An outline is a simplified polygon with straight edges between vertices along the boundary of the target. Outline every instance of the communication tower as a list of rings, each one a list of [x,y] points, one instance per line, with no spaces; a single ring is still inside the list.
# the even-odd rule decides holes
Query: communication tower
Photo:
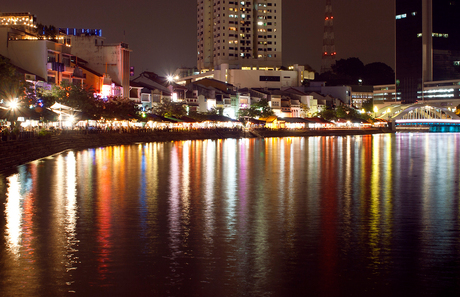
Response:
[[[334,18],[332,11],[332,7],[331,0],[326,0],[325,19],[323,40],[322,57],[321,74],[331,70],[331,65],[335,63],[336,59],[336,54],[334,42],[333,22]]]

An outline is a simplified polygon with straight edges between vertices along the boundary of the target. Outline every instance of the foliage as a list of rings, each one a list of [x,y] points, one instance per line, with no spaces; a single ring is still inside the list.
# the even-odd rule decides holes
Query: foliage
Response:
[[[183,105],[184,104],[180,103],[173,102],[169,99],[163,99],[162,102],[155,104],[152,108],[152,112],[157,115],[167,117],[174,117],[179,118],[186,115],[186,110]]]
[[[460,115],[460,103],[456,108],[455,114]]]
[[[362,77],[364,70],[364,65],[362,61],[358,58],[354,57],[350,58],[337,60],[335,64],[331,66],[332,69],[335,74],[346,77],[352,81],[355,81],[357,84],[358,78]]]
[[[209,110],[205,112],[203,112],[191,111],[189,115],[188,116],[198,121],[203,121],[207,120],[209,115],[223,115],[223,109],[221,108],[214,108],[214,107]]]
[[[372,112],[373,110],[373,105],[374,107],[373,101],[374,100],[370,99],[365,101],[362,103],[362,109],[363,109],[367,112]]]
[[[38,24],[37,26],[37,30],[39,37],[39,38],[43,39],[44,38],[52,40],[56,40],[58,32],[58,31],[55,26],[51,25],[49,26],[41,24]]]
[[[130,100],[126,98],[112,98],[108,100],[109,101],[101,103],[102,109],[100,113],[102,117],[112,119],[127,119],[135,117],[139,111],[135,104]]]
[[[92,90],[86,89],[80,85],[72,84],[63,81],[60,86],[55,85],[49,90],[40,90],[40,95],[46,108],[50,107],[56,102],[60,104],[65,105],[82,112],[89,118],[98,119],[102,117],[107,118],[127,118],[136,117],[138,110],[134,103],[127,99],[119,98],[115,97],[104,100],[99,98],[95,98]]]
[[[241,109],[238,111],[239,118],[249,117],[253,118],[258,117],[260,117],[260,111],[253,106],[251,105],[249,108]]]
[[[73,84],[66,82],[62,82],[61,85],[56,85],[52,86],[51,90],[39,90],[39,94],[43,101],[45,107],[50,107],[56,102],[60,104],[65,105],[88,114],[92,117],[96,118],[100,117],[103,109],[103,105],[101,101],[95,99],[92,91],[86,89],[79,85]]]
[[[267,99],[263,99],[261,100],[253,103],[249,108],[245,109],[240,109],[239,112],[239,117],[249,117],[256,118],[260,117],[265,118],[273,115],[274,113],[272,109],[270,108],[269,103]]]
[[[269,103],[267,99],[262,99],[258,102],[256,102],[251,105],[253,105],[260,110],[261,114],[261,117],[265,118],[271,116],[275,114],[269,105]]]
[[[319,116],[325,120],[329,121],[338,119],[337,118],[337,115],[335,110],[328,107],[328,108],[321,110],[323,111],[318,112],[318,116]]]
[[[336,112],[337,118],[340,118],[348,120],[358,119],[360,114],[359,113],[356,109],[346,106],[339,106],[336,108]]]
[[[39,138],[50,137],[51,135],[53,133],[45,129],[41,129],[38,133],[38,136]]]
[[[312,115],[310,107],[309,108],[308,104],[300,103],[300,108],[302,112],[302,114],[306,117],[312,117]]]
[[[384,63],[379,62],[375,62],[365,65],[364,67],[362,76],[363,80],[363,84],[368,85],[376,85],[395,84],[395,74],[392,68]]]
[[[331,66],[332,71],[320,74],[316,78],[317,81],[326,81],[328,85],[334,86],[335,85],[356,85],[360,83],[359,80],[361,79],[363,85],[376,85],[391,84],[395,82],[395,75],[393,69],[389,66],[383,63],[379,62],[370,63],[365,65],[363,63],[359,58],[353,57],[351,58],[338,60],[335,64]]]
[[[15,67],[11,64],[9,59],[0,56],[0,99],[9,100],[14,99],[18,99],[20,105],[24,105],[27,103],[33,104],[34,96],[29,96],[34,94],[29,92],[28,91],[29,84],[25,82],[22,76],[16,71]]]

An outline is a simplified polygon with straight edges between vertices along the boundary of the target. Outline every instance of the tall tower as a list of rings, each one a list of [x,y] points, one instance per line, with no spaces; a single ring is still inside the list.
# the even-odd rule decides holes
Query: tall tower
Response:
[[[322,60],[321,73],[323,73],[331,70],[331,65],[335,63],[336,59],[336,54],[334,42],[333,21],[334,18],[332,12],[332,7],[331,0],[326,0],[325,20],[323,40],[322,56]]]
[[[212,0],[197,0],[197,67],[201,71],[220,69],[221,65],[226,65],[231,68],[243,68],[257,69],[267,68],[274,69],[282,66],[282,0],[248,0],[242,1],[234,0],[230,1]]]

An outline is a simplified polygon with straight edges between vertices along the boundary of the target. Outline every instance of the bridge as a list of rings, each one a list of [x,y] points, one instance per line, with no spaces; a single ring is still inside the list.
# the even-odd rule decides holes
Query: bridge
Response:
[[[409,105],[405,105],[397,104],[388,106],[380,110],[376,115],[377,118],[384,119],[392,122],[396,130],[411,130],[409,129],[425,130],[433,132],[460,132],[460,117],[450,110],[448,107],[442,106],[438,103],[431,103],[417,103]]]

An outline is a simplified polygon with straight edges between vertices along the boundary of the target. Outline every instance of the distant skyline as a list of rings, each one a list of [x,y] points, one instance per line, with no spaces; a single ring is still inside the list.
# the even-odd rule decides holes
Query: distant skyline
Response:
[[[28,0],[17,0],[0,5],[0,12],[29,12],[37,16],[38,23],[60,27],[68,27],[101,29],[107,43],[127,42],[132,50],[130,64],[135,67],[135,75],[147,70],[155,72],[160,75],[167,75],[179,67],[196,67],[196,1],[190,0],[151,1],[141,0],[137,1],[107,0],[96,1],[82,0],[75,2],[68,2],[60,0],[48,0],[44,2]],[[384,62],[394,69],[394,30],[395,22],[394,1],[382,0],[331,0],[335,17],[334,30],[337,59],[344,59],[357,56],[365,64],[373,62]],[[326,0],[307,0],[300,2],[296,0],[283,0],[283,65],[287,66],[292,64],[309,65],[318,72],[320,71],[325,8]]]

